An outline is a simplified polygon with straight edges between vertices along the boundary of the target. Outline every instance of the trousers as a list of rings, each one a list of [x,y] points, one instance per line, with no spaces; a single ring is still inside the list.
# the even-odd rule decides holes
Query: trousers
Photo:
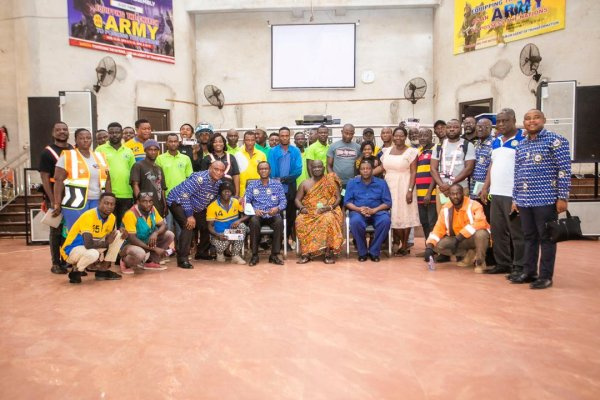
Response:
[[[252,255],[258,255],[258,251],[261,234],[260,235],[261,226],[266,225],[270,227],[274,231],[272,243],[271,255],[278,255],[281,250],[281,246],[283,238],[283,221],[280,215],[276,215],[270,218],[257,217],[256,215],[251,217],[249,221],[250,235],[250,243]]]
[[[440,254],[448,256],[454,255],[459,256],[464,256],[468,250],[474,249],[476,254],[475,259],[479,261],[485,261],[486,256],[486,252],[489,246],[490,233],[485,229],[481,229],[476,231],[474,235],[461,241],[455,253],[453,253],[454,247],[454,241],[448,236],[446,236],[440,240],[434,249],[434,251]]]
[[[103,256],[106,249],[88,249],[81,245],[73,248],[69,254],[67,259],[67,263],[72,265],[74,269],[76,269],[81,272],[85,270],[85,268],[99,260]]]
[[[538,271],[538,258],[540,259],[539,270],[539,279],[552,279],[554,271],[557,244],[551,241],[545,226],[546,223],[557,219],[557,213],[555,204],[550,205],[535,207],[519,207],[519,210],[524,237],[525,247],[525,263],[523,272],[529,275],[536,275]],[[540,247],[541,249],[541,258],[540,255]]]
[[[359,257],[364,257],[369,254],[375,257],[379,257],[381,251],[381,247],[389,233],[391,222],[390,214],[386,211],[380,211],[370,217],[366,217],[355,211],[350,211],[350,230],[354,239],[355,239]],[[367,249],[366,242],[366,227],[369,225],[373,225],[374,229],[374,237]]]
[[[512,197],[508,196],[504,196],[494,195],[491,203],[490,216],[491,233],[493,240],[493,246],[494,257],[498,266],[523,269],[525,262],[525,248],[524,237],[521,225],[521,219],[519,215],[511,216]]]
[[[146,261],[157,263],[160,261],[160,257],[153,251],[148,252],[139,246],[128,244],[121,249],[121,256],[127,267],[131,268]],[[170,246],[174,239],[174,233],[170,231],[165,231],[163,234],[158,236],[157,240],[156,247],[161,248],[166,250]]]

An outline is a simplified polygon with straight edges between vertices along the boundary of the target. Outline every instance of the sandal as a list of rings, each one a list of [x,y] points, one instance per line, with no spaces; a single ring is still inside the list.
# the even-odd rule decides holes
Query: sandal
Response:
[[[409,254],[410,254],[410,249],[409,249],[399,248],[394,255],[397,256],[405,256]]]
[[[311,261],[311,260],[310,256],[306,255],[302,255],[300,259],[297,262],[297,264],[305,264]]]
[[[325,255],[324,262],[326,264],[334,264],[335,262],[335,260],[333,256],[331,255],[327,255],[326,257]]]

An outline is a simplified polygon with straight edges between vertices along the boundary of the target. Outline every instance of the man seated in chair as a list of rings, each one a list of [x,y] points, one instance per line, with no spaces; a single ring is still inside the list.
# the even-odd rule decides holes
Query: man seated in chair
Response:
[[[160,264],[161,258],[174,240],[174,233],[167,230],[167,226],[166,222],[160,215],[153,202],[153,194],[150,192],[140,192],[137,197],[137,203],[123,215],[123,225],[128,233],[128,238],[126,244],[121,251],[121,258],[120,262],[121,272],[125,274],[130,274],[134,273],[134,268],[140,266],[145,270],[165,270],[167,267]]]
[[[277,265],[284,265],[283,261],[279,256],[283,238],[283,221],[280,215],[281,211],[286,210],[287,202],[283,187],[280,182],[270,179],[269,177],[271,170],[270,166],[265,160],[256,165],[260,179],[249,181],[246,187],[245,198],[245,203],[251,205],[254,210],[254,214],[250,219],[249,223],[250,233],[250,243],[252,255],[248,266],[255,266],[259,261],[258,250],[260,238],[261,225],[269,225],[274,232],[273,237],[271,254],[269,258],[269,262]]]
[[[429,261],[435,252],[448,256],[464,256],[463,260],[456,265],[464,267],[472,267],[475,261],[474,273],[483,273],[486,268],[485,259],[490,240],[489,227],[481,204],[464,195],[463,189],[460,184],[456,183],[449,187],[449,202],[444,205],[438,216],[437,222],[426,242],[425,261]]]
[[[382,179],[373,176],[373,166],[365,159],[360,165],[359,170],[360,175],[349,180],[346,189],[344,200],[344,205],[349,211],[350,229],[358,250],[358,261],[363,262],[369,258],[375,262],[379,262],[381,247],[389,232],[391,222],[389,210],[392,205],[391,195],[387,183]],[[375,232],[368,248],[366,242],[366,225],[373,225]]]
[[[76,221],[70,229],[63,245],[60,250],[62,258],[74,268],[68,275],[70,283],[76,284],[81,283],[81,276],[88,275],[85,271],[86,267],[94,265],[96,280],[116,280],[121,279],[121,275],[109,270],[111,263],[104,260],[104,255],[110,244],[115,240],[118,231],[114,229],[116,219],[113,213],[117,199],[113,193],[105,192],[100,195],[98,207],[85,211]],[[127,232],[121,228],[121,238],[127,238]]]

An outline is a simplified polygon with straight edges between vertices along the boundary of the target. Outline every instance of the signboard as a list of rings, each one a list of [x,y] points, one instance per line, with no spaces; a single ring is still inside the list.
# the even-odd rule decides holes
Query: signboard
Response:
[[[562,29],[565,27],[565,18],[566,0],[455,0],[454,37],[454,54],[459,54],[518,40]]]
[[[69,45],[124,55],[130,54],[135,57],[170,63],[175,63],[174,50],[174,33],[172,11],[172,0],[106,0],[102,2],[95,0],[67,0],[68,9]]]

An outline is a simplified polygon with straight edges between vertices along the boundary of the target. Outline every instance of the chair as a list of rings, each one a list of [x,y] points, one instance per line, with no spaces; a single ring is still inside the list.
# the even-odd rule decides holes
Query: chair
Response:
[[[346,257],[349,258],[350,256],[350,229],[349,212],[350,211],[346,210],[345,218],[346,236]],[[392,245],[393,241],[392,236],[392,229],[390,228],[388,235],[388,257],[392,257]],[[367,225],[366,229],[366,233],[374,233],[375,230],[373,225]]]
[[[287,227],[286,214],[286,210],[282,210],[281,216],[283,221],[283,235],[284,239],[283,248],[284,258],[287,258]],[[260,230],[261,235],[265,234],[266,235],[273,235],[274,233],[273,229],[271,227],[267,226],[261,226],[261,232]],[[242,249],[242,257],[244,257],[245,253],[245,246],[243,246]]]

